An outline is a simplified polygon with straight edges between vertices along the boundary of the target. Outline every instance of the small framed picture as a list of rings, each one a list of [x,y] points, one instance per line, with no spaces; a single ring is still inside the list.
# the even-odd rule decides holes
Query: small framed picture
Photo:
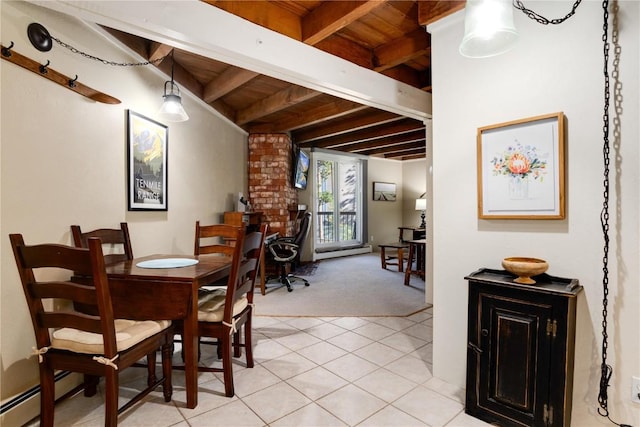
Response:
[[[507,122],[479,128],[477,133],[478,193],[478,216],[482,219],[564,219],[565,213],[564,142],[564,116],[562,112]]]
[[[373,201],[396,201],[396,183],[377,182],[373,182]]]
[[[164,211],[168,210],[167,189],[168,128],[164,125],[127,109],[127,137],[128,169],[128,210],[132,211],[139,210],[155,210]]]

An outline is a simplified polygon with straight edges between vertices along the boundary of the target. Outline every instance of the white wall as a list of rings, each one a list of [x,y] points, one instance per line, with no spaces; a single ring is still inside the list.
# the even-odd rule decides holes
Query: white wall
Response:
[[[368,220],[369,242],[376,251],[378,250],[377,245],[384,243],[397,241],[398,237],[398,227],[403,225],[403,190],[404,186],[403,175],[403,165],[401,161],[376,158],[370,158],[368,161],[368,202]],[[395,183],[397,191],[397,201],[373,201],[373,182],[380,182]]]
[[[600,223],[603,171],[602,149],[603,143],[602,122],[603,106],[602,11],[600,2],[586,1],[581,4],[574,17],[560,25],[542,26],[516,10],[515,23],[521,36],[515,49],[498,57],[472,60],[458,55],[458,48],[463,32],[463,13],[459,13],[427,28],[432,35],[433,97],[434,357],[434,376],[464,387],[466,362],[466,317],[467,285],[464,276],[481,267],[500,268],[501,258],[517,255],[539,257],[550,261],[549,274],[579,279],[584,288],[579,300],[572,424],[578,426],[610,424],[596,414],[600,363],[603,238]],[[622,82],[622,109],[619,153],[612,147],[610,222],[609,362],[615,369],[608,393],[611,415],[617,422],[640,424],[640,409],[630,402],[631,375],[640,375],[639,222],[639,104],[639,42],[640,2],[623,0],[620,4],[620,78]],[[477,216],[476,131],[478,127],[560,111],[567,117],[566,162],[566,185],[567,215],[565,220],[479,220]],[[570,10],[570,2],[532,2],[531,8],[549,18],[562,17]]]
[[[106,35],[81,22],[26,3],[2,1],[2,43],[7,45],[14,40],[14,50],[42,63],[49,59],[51,68],[68,75],[78,74],[80,82],[122,100],[118,106],[96,103],[4,60],[0,62],[1,84],[1,240],[1,337],[2,399],[23,391],[38,382],[37,362],[34,358],[26,359],[35,343],[28,313],[7,235],[16,232],[23,233],[26,243],[53,242],[70,244],[69,225],[78,223],[85,229],[116,226],[122,221],[128,221],[135,255],[142,256],[154,253],[192,254],[194,222],[198,219],[206,223],[221,222],[222,211],[235,209],[235,194],[247,188],[247,143],[245,134],[214,114],[213,110],[183,92],[183,101],[190,117],[188,122],[169,125],[168,158],[168,212],[128,212],[126,201],[126,110],[130,109],[153,119],[162,101],[163,82],[168,79],[152,67],[110,67],[75,55],[55,44],[50,52],[38,52],[28,41],[26,30],[28,23],[38,22],[44,25],[52,35],[90,54],[120,62],[135,62],[143,60],[129,54]]]
[[[415,211],[415,199],[420,197],[427,189],[426,184],[425,172],[427,168],[427,159],[420,159],[416,160],[402,161],[403,185],[403,203],[402,207],[403,211],[402,225],[407,226],[413,226],[417,227],[421,224],[420,211]]]

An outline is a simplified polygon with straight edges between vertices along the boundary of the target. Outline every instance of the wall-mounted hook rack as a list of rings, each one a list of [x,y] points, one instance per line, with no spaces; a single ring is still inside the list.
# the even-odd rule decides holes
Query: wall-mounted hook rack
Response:
[[[95,101],[108,104],[119,104],[122,102],[118,99],[89,87],[77,81],[78,77],[77,75],[72,79],[48,67],[49,61],[44,65],[40,64],[36,61],[31,59],[12,50],[13,41],[9,47],[1,46],[2,58],[22,67],[77,93]]]

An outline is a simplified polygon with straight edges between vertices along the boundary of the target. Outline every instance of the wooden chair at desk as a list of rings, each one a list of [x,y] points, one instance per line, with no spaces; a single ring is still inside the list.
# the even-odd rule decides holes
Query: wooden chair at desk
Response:
[[[60,370],[83,373],[86,380],[105,376],[105,426],[116,426],[118,415],[139,401],[159,385],[163,385],[164,400],[170,402],[172,394],[172,368],[171,361],[174,330],[171,321],[134,321],[114,318],[110,292],[100,239],[92,238],[87,240],[88,249],[71,247],[57,244],[26,245],[21,234],[10,234],[12,247],[35,332],[40,375],[40,425],[46,427],[54,426],[55,396],[54,372]],[[157,348],[162,350],[162,378],[151,383],[118,409],[119,373],[151,353],[155,354]],[[45,281],[37,280],[35,270],[46,269],[51,278],[50,268],[91,278],[91,284],[82,284],[63,280]],[[93,306],[94,316],[71,309],[65,305],[61,308],[43,302],[52,299],[67,300]],[[84,383],[74,390],[76,392],[84,388],[86,396],[96,395],[96,383]]]

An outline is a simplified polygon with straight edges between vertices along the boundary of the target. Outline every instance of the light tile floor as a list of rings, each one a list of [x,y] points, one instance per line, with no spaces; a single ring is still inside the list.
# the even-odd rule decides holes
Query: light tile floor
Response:
[[[431,308],[407,317],[278,318],[257,316],[254,320],[254,369],[246,369],[243,357],[234,364],[235,398],[225,398],[220,374],[204,373],[199,374],[199,405],[194,409],[185,408],[184,373],[176,370],[173,376],[174,392],[172,402],[164,402],[160,390],[149,395],[145,401],[119,416],[119,426],[208,426],[433,426],[464,427],[489,425],[463,412],[464,390],[431,377],[432,317]],[[56,426],[98,426],[103,424],[102,397],[85,398],[80,394],[59,404],[56,409]],[[145,381],[145,369],[129,369],[121,374],[121,396],[126,396]],[[214,346],[203,346],[202,364],[217,364]],[[176,348],[176,358],[180,357]]]

